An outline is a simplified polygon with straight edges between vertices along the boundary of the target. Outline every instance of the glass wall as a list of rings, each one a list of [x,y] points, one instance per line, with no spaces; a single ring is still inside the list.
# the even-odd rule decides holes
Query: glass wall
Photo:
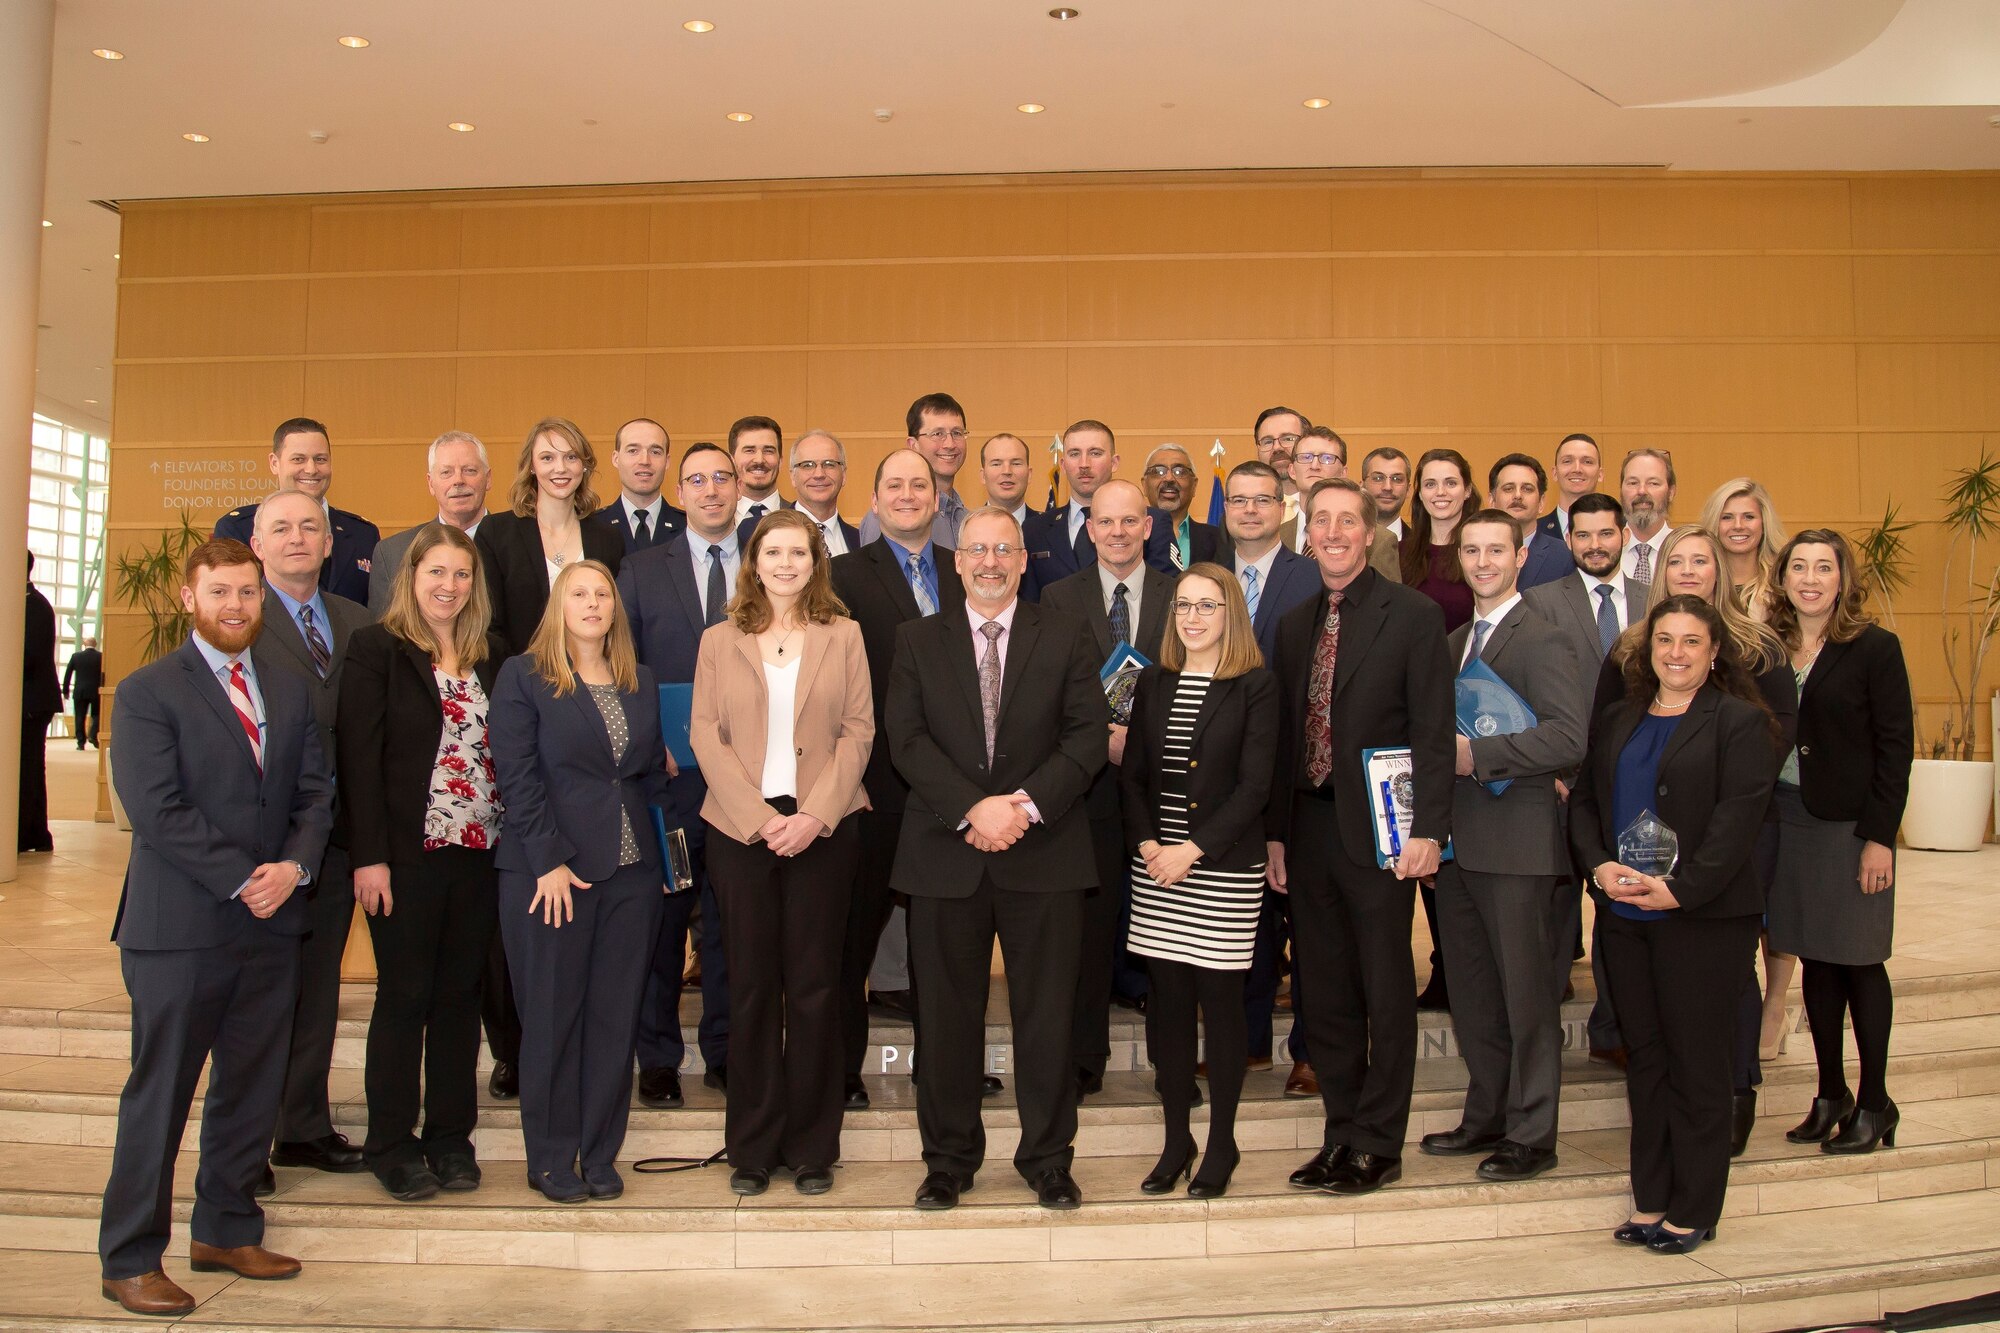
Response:
[[[101,636],[104,571],[104,540],[108,469],[108,440],[38,414],[34,417],[27,542],[36,559],[32,580],[50,600],[57,613],[58,661],[65,660],[86,635]]]

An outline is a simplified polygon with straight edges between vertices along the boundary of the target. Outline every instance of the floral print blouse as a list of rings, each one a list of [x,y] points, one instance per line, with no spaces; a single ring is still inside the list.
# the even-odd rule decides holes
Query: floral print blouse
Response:
[[[488,738],[488,699],[476,676],[456,679],[433,665],[443,719],[425,816],[424,849],[429,851],[451,846],[488,850],[497,843],[504,815]]]

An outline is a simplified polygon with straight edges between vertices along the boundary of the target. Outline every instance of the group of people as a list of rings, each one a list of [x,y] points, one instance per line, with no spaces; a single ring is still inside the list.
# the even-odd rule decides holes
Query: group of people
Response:
[[[1608,494],[1597,442],[1576,434],[1543,463],[1510,453],[1478,481],[1457,451],[1371,450],[1350,478],[1345,441],[1286,406],[1255,418],[1256,455],[1223,478],[1223,527],[1194,520],[1194,457],[1163,444],[1125,481],[1112,428],[1086,419],[1062,432],[1063,503],[1032,509],[1029,446],[1003,433],[970,450],[964,408],[937,392],[909,406],[905,444],[876,465],[861,526],[840,514],[848,459],[838,438],[753,416],[675,456],[662,426],[639,417],[612,436],[615,497],[582,430],[552,417],[526,432],[505,510],[487,513],[488,452],[466,432],[441,434],[425,458],[437,518],[389,538],[326,501],[334,470],[326,427],[296,418],[274,434],[275,493],[228,516],[186,562],[187,644],[121,682],[110,760],[135,835],[117,932],[133,1006],[133,1057],[100,1234],[106,1295],[134,1311],[173,1314],[193,1303],[163,1272],[174,1158],[202,1061],[213,1060],[192,1229],[194,1266],[280,1279],[300,1266],[260,1244],[271,1165],[372,1172],[398,1200],[475,1188],[479,1028],[494,1052],[493,1094],[519,1097],[530,1187],[557,1203],[615,1198],[634,1077],[644,1105],[682,1104],[680,999],[691,930],[700,936],[704,1080],[725,1092],[730,1189],[755,1196],[782,1173],[805,1195],[832,1189],[844,1109],[865,1107],[870,973],[906,949],[925,1209],[952,1208],[984,1167],[985,1017],[996,940],[1007,968],[1021,1173],[1045,1208],[1081,1205],[1071,1167],[1080,1100],[1103,1088],[1113,1000],[1141,1007],[1165,1136],[1144,1192],[1221,1196],[1240,1161],[1233,1123],[1247,1071],[1271,1067],[1272,1014],[1290,968],[1292,1093],[1322,1099],[1324,1145],[1289,1178],[1295,1188],[1362,1195],[1401,1175],[1421,1004],[1448,1009],[1469,1074],[1462,1124],[1419,1141],[1426,1154],[1475,1156],[1483,1180],[1527,1180],[1556,1164],[1564,1000],[1587,888],[1595,903],[1593,1054],[1622,1062],[1632,1091],[1634,1215],[1618,1239],[1684,1254],[1714,1234],[1728,1172],[1753,1123],[1758,1059],[1783,1029],[1784,981],[1760,994],[1753,955],[1801,958],[1821,1087],[1794,1139],[1854,1153],[1895,1141],[1886,1078],[1894,854],[1912,748],[1910,690],[1896,638],[1869,620],[1848,542],[1826,528],[1785,535],[1761,485],[1726,483],[1699,524],[1674,526],[1672,457],[1635,449]],[[342,952],[358,901],[379,971],[366,1055],[367,1137],[358,1149],[332,1128],[325,1097]],[[1518,696],[1516,724],[1467,719],[1458,688],[1469,672]],[[1421,996],[1410,941],[1420,888],[1434,950]],[[1841,1055],[1851,1015],[1863,1074],[1850,1091]],[[976,460],[984,501],[958,492]]]

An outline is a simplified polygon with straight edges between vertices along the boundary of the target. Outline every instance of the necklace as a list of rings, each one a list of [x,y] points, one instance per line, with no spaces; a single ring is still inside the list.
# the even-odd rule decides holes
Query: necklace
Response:
[[[1663,713],[1677,713],[1685,711],[1692,703],[1692,696],[1677,705],[1671,705],[1664,703],[1660,695],[1657,691],[1653,705],[1654,709]]]
[[[798,626],[794,625],[781,639],[776,649],[777,656],[782,658],[786,655],[787,645],[794,635],[798,634]]]

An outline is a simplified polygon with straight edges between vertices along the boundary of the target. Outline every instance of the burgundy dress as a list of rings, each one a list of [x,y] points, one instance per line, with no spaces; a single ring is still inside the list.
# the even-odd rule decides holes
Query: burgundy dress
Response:
[[[1461,580],[1450,579],[1446,573],[1455,567],[1458,557],[1457,543],[1429,546],[1426,576],[1413,586],[1437,603],[1444,613],[1447,634],[1472,620],[1474,612],[1474,599],[1470,587]],[[1411,539],[1411,534],[1406,532],[1405,543]]]

